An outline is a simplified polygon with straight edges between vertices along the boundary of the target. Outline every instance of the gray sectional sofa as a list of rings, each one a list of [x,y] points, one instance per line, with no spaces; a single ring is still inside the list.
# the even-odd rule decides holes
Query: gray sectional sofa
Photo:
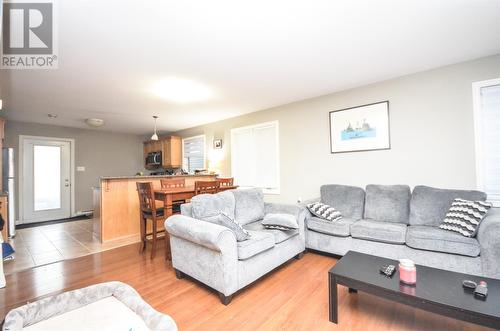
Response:
[[[470,238],[438,228],[455,197],[470,200],[485,200],[487,195],[478,191],[449,190],[418,186],[411,191],[407,185],[367,185],[366,190],[357,187],[338,185],[323,185],[321,189],[321,197],[310,201],[320,201],[338,209],[344,215],[340,221],[331,222],[315,217],[304,206],[264,203],[262,192],[258,190],[233,190],[234,199],[226,199],[221,208],[234,212],[235,220],[251,233],[251,238],[244,241],[237,241],[235,233],[227,227],[194,218],[193,204],[182,204],[181,215],[170,216],[165,222],[165,226],[170,235],[172,263],[178,278],[187,275],[218,291],[222,304],[228,304],[233,294],[292,258],[300,257],[305,248],[341,256],[352,250],[394,259],[409,258],[418,264],[472,274],[500,278],[500,211],[492,208],[481,224],[476,238]],[[269,213],[284,213],[296,216],[299,229],[286,231],[266,229],[262,226],[262,219]]]
[[[217,207],[235,212],[235,221],[242,225],[251,235],[250,239],[238,242],[234,233],[228,227],[193,218],[193,207],[190,203],[181,205],[181,215],[175,215],[168,218],[165,222],[165,227],[170,235],[172,262],[178,278],[187,275],[218,291],[222,304],[228,304],[233,294],[287,261],[294,257],[299,258],[305,249],[305,228],[304,221],[306,213],[303,208],[295,205],[289,205],[265,203],[261,190],[251,189],[247,190],[232,190],[235,199],[225,199],[228,205]],[[296,217],[299,229],[284,231],[264,228],[261,223],[265,215],[270,213],[292,214]]]
[[[454,198],[485,201],[486,193],[475,191],[440,189],[417,185],[412,192],[407,185],[368,185],[365,190],[358,187],[339,185],[325,185],[320,188],[321,197],[311,201],[320,201],[334,207],[342,213],[343,219],[336,222],[328,222],[318,218],[307,212],[306,221],[306,248],[338,255],[343,255],[352,250],[394,259],[407,258],[414,260],[418,264],[472,274],[500,278],[500,210],[491,208],[486,217],[481,223],[476,238],[469,238],[449,231],[443,230],[438,227],[444,218]]]

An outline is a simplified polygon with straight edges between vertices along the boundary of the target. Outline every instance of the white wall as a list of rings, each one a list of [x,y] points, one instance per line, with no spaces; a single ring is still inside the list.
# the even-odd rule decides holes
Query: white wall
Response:
[[[414,74],[366,86],[298,102],[174,133],[186,137],[201,134],[207,134],[207,148],[211,150],[213,139],[222,138],[224,158],[217,168],[221,169],[223,175],[230,176],[230,129],[238,127],[278,119],[280,127],[281,190],[280,196],[268,196],[268,201],[295,202],[297,197],[308,198],[318,196],[320,184],[337,183],[364,186],[369,183],[390,184],[403,183],[411,186],[422,184],[448,188],[476,188],[474,153],[473,114],[472,109],[472,82],[500,77],[500,54],[494,56]],[[390,101],[391,150],[337,154],[330,154],[328,115],[329,111],[386,100]]]

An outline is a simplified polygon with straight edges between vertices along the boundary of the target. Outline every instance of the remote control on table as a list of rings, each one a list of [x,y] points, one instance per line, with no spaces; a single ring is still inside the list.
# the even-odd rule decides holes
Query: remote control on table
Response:
[[[388,277],[392,277],[396,269],[397,268],[393,265],[385,265],[380,268],[380,272]]]
[[[477,285],[477,283],[473,281],[469,280],[464,280],[462,284],[464,288],[470,289],[472,290],[476,289]]]

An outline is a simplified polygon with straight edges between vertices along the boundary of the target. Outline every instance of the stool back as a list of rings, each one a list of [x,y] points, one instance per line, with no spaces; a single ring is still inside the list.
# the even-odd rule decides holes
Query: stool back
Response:
[[[219,190],[223,189],[225,187],[232,187],[234,182],[234,179],[232,178],[217,178],[217,180],[219,183]]]
[[[185,187],[185,179],[183,178],[179,178],[181,179],[161,179],[161,187],[162,189],[177,188],[181,188]]]
[[[156,217],[156,209],[155,200],[153,194],[153,187],[151,182],[137,182],[136,184],[137,188],[140,205],[141,216],[151,216]]]
[[[202,194],[210,194],[217,193],[219,186],[219,182],[215,180],[216,181],[195,181],[195,195]]]

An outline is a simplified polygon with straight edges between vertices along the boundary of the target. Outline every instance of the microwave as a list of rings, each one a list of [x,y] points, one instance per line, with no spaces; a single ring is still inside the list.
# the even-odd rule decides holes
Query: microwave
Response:
[[[162,152],[150,152],[152,153],[148,153],[146,157],[146,166],[155,166],[155,167],[163,165],[162,164]]]

